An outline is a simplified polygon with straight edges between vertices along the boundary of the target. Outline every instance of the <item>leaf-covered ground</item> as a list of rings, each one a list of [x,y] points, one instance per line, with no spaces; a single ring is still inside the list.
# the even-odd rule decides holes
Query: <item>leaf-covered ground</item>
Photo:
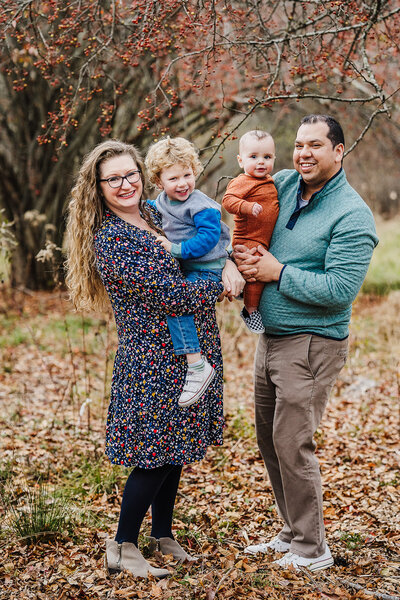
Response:
[[[253,599],[400,598],[399,421],[400,292],[394,292],[382,299],[361,296],[355,306],[352,329],[350,358],[339,379],[316,437],[323,478],[327,536],[335,561],[335,567],[317,574],[279,570],[271,564],[275,556],[249,557],[242,552],[247,543],[271,538],[280,528],[271,491],[255,441],[252,400],[252,371],[256,336],[247,333],[238,318],[239,306],[225,303],[218,308],[225,361],[225,395],[227,426],[224,447],[211,449],[203,462],[185,468],[176,506],[175,536],[201,558],[194,567],[178,567],[166,557],[155,557],[159,564],[168,563],[172,576],[163,580],[137,580],[127,573],[108,577],[103,568],[104,540],[115,532],[121,494],[127,471],[110,465],[103,455],[104,421],[115,335],[112,322],[105,315],[95,319],[74,314],[64,297],[53,294],[26,294],[3,290],[0,307],[0,479],[2,495],[0,545],[0,599],[36,600],[154,598],[173,600]],[[30,539],[22,528],[34,494],[45,496],[45,506],[58,506],[64,520],[60,532]],[[145,522],[141,543],[145,549],[149,523]]]

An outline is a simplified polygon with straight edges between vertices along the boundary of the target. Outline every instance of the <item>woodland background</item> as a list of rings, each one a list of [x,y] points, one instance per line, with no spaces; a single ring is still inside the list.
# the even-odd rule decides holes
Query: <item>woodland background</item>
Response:
[[[400,5],[398,0],[337,1],[217,0],[7,0],[0,5],[0,268],[0,424],[0,549],[0,598],[85,598],[240,599],[277,598],[399,598],[399,380],[400,298],[399,59]],[[187,136],[198,146],[205,169],[198,186],[219,201],[229,177],[237,175],[237,137],[249,128],[260,127],[273,133],[277,146],[276,170],[290,166],[294,135],[301,116],[311,112],[331,113],[343,123],[349,153],[344,162],[349,180],[374,210],[380,239],[367,279],[354,307],[350,358],[336,385],[324,420],[316,435],[324,483],[324,499],[328,540],[335,557],[335,567],[321,574],[279,572],[271,565],[272,557],[254,558],[242,554],[245,544],[274,534],[279,528],[273,498],[255,442],[252,400],[252,366],[256,337],[249,334],[238,319],[239,302],[217,307],[224,355],[227,428],[224,448],[212,449],[202,463],[185,469],[176,511],[176,535],[203,558],[194,568],[172,568],[169,580],[138,582],[126,574],[107,578],[102,566],[104,538],[113,534],[126,472],[108,464],[103,455],[104,425],[116,336],[111,315],[74,314],[62,284],[64,216],[69,191],[82,156],[104,137],[118,137],[136,144],[144,153],[150,142],[166,134]],[[147,524],[140,542],[146,545]]]

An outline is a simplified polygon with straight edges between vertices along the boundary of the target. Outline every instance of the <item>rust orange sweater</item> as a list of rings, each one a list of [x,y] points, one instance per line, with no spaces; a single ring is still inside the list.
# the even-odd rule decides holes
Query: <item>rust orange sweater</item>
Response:
[[[234,215],[234,228],[232,244],[244,244],[250,247],[261,244],[268,250],[275,223],[279,212],[278,195],[272,177],[268,175],[261,179],[244,174],[240,174],[229,183],[222,201],[223,207],[230,213]],[[255,202],[262,206],[262,211],[257,218],[252,213],[252,208]]]

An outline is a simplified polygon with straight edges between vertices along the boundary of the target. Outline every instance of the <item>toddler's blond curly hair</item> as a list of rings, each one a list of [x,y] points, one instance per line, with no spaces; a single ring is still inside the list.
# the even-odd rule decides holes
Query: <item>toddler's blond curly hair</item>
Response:
[[[168,136],[151,145],[147,153],[145,161],[146,173],[149,181],[154,185],[160,184],[160,176],[163,169],[167,169],[172,166],[179,164],[191,167],[196,178],[202,172],[203,168],[198,156],[198,152],[194,145],[184,138],[180,137],[172,138]]]

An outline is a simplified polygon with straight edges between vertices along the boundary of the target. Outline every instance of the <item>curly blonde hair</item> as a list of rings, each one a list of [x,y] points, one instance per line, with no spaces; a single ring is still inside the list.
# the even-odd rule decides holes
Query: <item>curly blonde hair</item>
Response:
[[[96,230],[100,227],[106,207],[99,183],[100,171],[100,165],[105,161],[118,155],[130,155],[139,169],[144,190],[145,182],[143,163],[140,155],[135,146],[111,139],[98,144],[84,159],[80,169],[74,186],[71,192],[71,198],[68,208],[66,232],[67,238],[66,282],[72,302],[77,310],[97,310],[101,311],[110,308],[107,294],[96,267],[96,259],[94,245],[94,237]],[[159,232],[163,233],[153,222],[149,212],[145,205],[142,195],[139,203],[139,207],[143,217],[150,227]]]
[[[191,167],[196,178],[202,172],[203,168],[198,156],[198,152],[194,145],[184,138],[180,137],[172,138],[168,136],[151,145],[147,153],[145,160],[146,171],[149,181],[154,185],[159,184],[162,170],[178,164]]]

